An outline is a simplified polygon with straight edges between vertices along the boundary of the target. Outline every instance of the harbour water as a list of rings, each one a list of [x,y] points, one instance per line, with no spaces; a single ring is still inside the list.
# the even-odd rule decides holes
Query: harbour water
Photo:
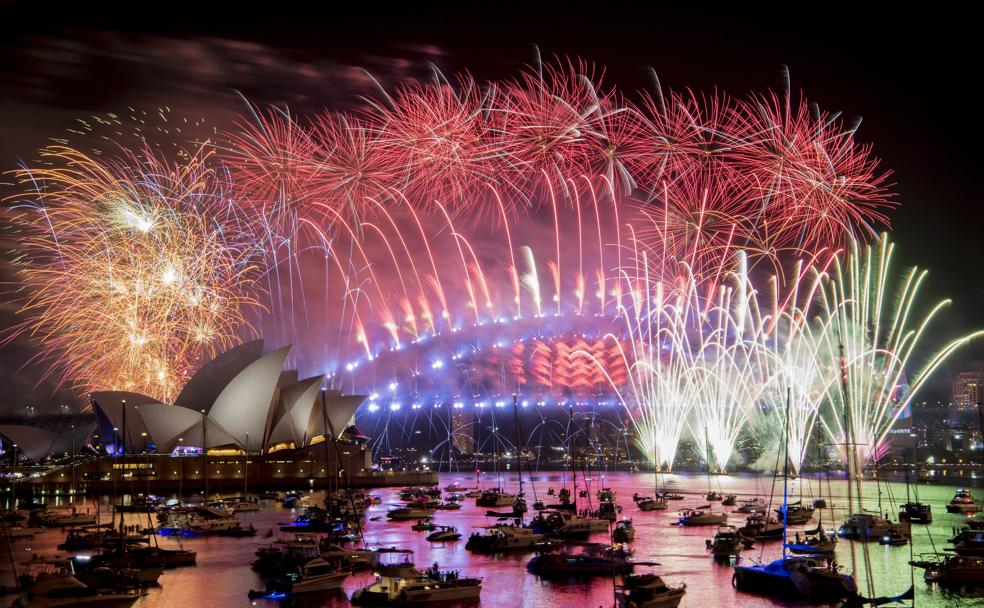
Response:
[[[388,522],[385,513],[399,503],[398,488],[372,491],[382,497],[382,503],[370,506],[363,531],[370,547],[394,546],[414,550],[416,564],[422,569],[437,561],[442,569],[459,570],[463,575],[484,577],[481,605],[496,607],[524,606],[542,608],[613,605],[613,588],[611,579],[548,581],[526,572],[530,555],[482,556],[465,551],[465,541],[470,533],[495,522],[468,498],[460,511],[437,511],[435,524],[456,526],[464,537],[453,543],[429,543],[424,532],[411,531],[412,521]],[[638,534],[632,546],[636,560],[659,562],[655,569],[671,587],[685,582],[688,590],[681,606],[704,608],[722,606],[758,607],[790,604],[737,592],[732,585],[732,565],[713,562],[704,541],[713,537],[716,526],[685,528],[675,524],[680,510],[704,504],[709,481],[701,474],[673,474],[661,476],[661,486],[686,498],[671,502],[668,511],[640,512],[632,501],[632,493],[653,494],[653,474],[610,473],[590,479],[592,503],[595,491],[604,486],[615,490],[623,517],[631,518]],[[279,601],[246,598],[249,589],[262,589],[263,583],[250,567],[256,550],[281,536],[277,525],[287,523],[298,513],[269,500],[261,511],[237,516],[260,531],[254,538],[159,538],[161,547],[195,549],[198,553],[198,566],[168,570],[137,606],[141,608],[279,606]],[[899,548],[857,543],[839,542],[836,560],[846,571],[855,573],[862,594],[896,595],[915,585],[915,606],[984,606],[984,591],[964,590],[958,593],[926,585],[921,570],[911,570],[908,561],[923,552],[942,551],[964,516],[946,513],[945,506],[957,487],[942,482],[911,487],[908,492],[933,507],[934,522],[929,526],[913,524],[913,543]],[[844,520],[847,504],[847,484],[842,480],[822,481],[805,478],[790,482],[790,501],[802,499],[805,505],[821,494],[834,508],[818,511],[810,523],[790,528],[790,533],[815,527],[821,515],[824,529],[836,528]],[[743,499],[773,496],[773,507],[781,505],[783,485],[768,475],[715,476],[709,484],[716,491]],[[880,508],[897,521],[898,504],[906,501],[906,484],[864,481],[865,507],[875,513]],[[53,555],[65,532],[54,528],[29,539],[14,539],[12,559],[19,564],[35,553]],[[359,572],[347,578],[342,592],[299,599],[292,605],[310,607],[348,606],[352,592],[371,581],[371,572]],[[558,490],[570,481],[564,473],[535,473],[535,485],[525,484],[529,504],[538,498],[550,503],[547,488]],[[779,542],[769,542],[742,553],[742,560],[773,560],[781,551]],[[464,473],[441,474],[441,487],[457,481],[464,487],[475,486],[475,477]],[[10,556],[3,555],[0,584],[13,584]],[[714,511],[726,510],[731,524],[742,526],[746,516],[714,502]],[[101,498],[103,521],[108,521],[111,509],[108,496]],[[146,524],[147,515],[127,514],[127,522]],[[322,493],[313,492],[308,503],[321,505]],[[511,492],[516,490],[515,475],[503,481]],[[578,498],[579,508],[587,506],[588,498]],[[5,607],[12,599],[11,595],[0,599]],[[591,539],[604,542],[606,534]]]

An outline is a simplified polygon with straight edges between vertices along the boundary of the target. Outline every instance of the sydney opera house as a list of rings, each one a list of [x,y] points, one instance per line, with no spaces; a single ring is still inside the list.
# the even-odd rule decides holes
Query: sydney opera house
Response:
[[[353,425],[354,413],[366,397],[325,389],[323,375],[300,379],[297,370],[284,370],[290,346],[264,353],[264,341],[256,340],[228,350],[204,365],[185,385],[172,405],[145,395],[121,391],[94,392],[91,397],[94,422],[60,432],[24,425],[0,425],[0,435],[7,449],[14,449],[37,466],[25,471],[24,480],[47,484],[81,484],[94,489],[122,478],[149,483],[154,489],[193,489],[206,484],[213,489],[271,486],[322,486],[327,478],[339,478],[355,485],[383,485],[387,480],[373,470],[366,440]]]

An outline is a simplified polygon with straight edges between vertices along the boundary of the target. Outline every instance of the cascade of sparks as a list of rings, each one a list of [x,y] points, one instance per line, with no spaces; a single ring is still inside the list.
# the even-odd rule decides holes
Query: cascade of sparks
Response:
[[[923,312],[918,297],[927,272],[916,267],[909,269],[896,286],[891,264],[894,246],[884,234],[877,244],[866,246],[854,243],[846,260],[835,259],[829,276],[823,281],[820,296],[821,315],[811,337],[817,357],[812,366],[823,371],[824,399],[829,406],[820,419],[831,441],[840,447],[843,457],[850,438],[860,464],[880,458],[885,452],[887,436],[896,420],[905,414],[910,402],[934,372],[955,350],[984,334],[979,330],[945,344],[915,371],[913,356],[917,349],[927,348],[933,322],[949,304],[950,300],[941,300]],[[846,434],[846,421],[850,421],[852,434]],[[909,390],[903,390],[907,375]]]

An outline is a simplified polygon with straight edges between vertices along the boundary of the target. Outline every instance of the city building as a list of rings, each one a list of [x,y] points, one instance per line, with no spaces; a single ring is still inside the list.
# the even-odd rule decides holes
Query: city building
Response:
[[[452,446],[461,455],[472,455],[475,451],[475,417],[473,411],[462,408],[454,408],[451,418],[451,426]]]
[[[953,381],[952,388],[951,402],[953,406],[959,409],[969,409],[976,408],[977,404],[984,401],[984,372],[976,371],[965,371],[957,374]]]

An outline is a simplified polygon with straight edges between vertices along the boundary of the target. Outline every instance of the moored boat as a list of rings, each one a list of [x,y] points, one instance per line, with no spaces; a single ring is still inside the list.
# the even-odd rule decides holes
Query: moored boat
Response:
[[[947,513],[976,513],[982,510],[976,502],[973,496],[969,490],[961,488],[957,490],[954,496],[946,506]]]
[[[907,502],[900,506],[899,517],[899,521],[909,521],[914,523],[929,524],[933,521],[931,505],[918,502]]]
[[[402,562],[380,565],[377,570],[374,582],[356,591],[351,598],[352,605],[386,606],[427,605],[435,603],[464,602],[477,600],[480,596],[482,579],[473,577],[461,577],[458,572],[443,572],[434,567],[421,573],[407,557],[410,552],[402,552],[398,554],[406,559]]]
[[[713,539],[709,539],[705,541],[707,547],[715,558],[725,559],[739,555],[742,550],[750,548],[753,542],[749,539],[738,534],[737,530],[734,526],[726,525],[719,528]]]
[[[925,569],[924,577],[927,582],[933,582],[943,584],[980,584],[984,579],[984,557],[974,557],[936,553],[920,555],[919,559],[908,562],[913,566]]]
[[[546,536],[535,532],[531,529],[517,526],[501,524],[489,527],[484,534],[473,532],[466,544],[466,550],[478,553],[492,554],[497,553],[523,551],[530,552],[535,549],[536,544],[544,540]]]
[[[741,591],[791,599],[808,599],[815,602],[826,602],[842,600],[857,595],[857,586],[853,577],[840,572],[837,566],[828,560],[810,556],[789,556],[764,564],[736,565],[733,577],[735,587]]]
[[[680,525],[687,526],[720,525],[727,523],[727,513],[715,513],[711,511],[707,511],[699,509],[689,509],[682,511],[678,521]]]
[[[623,575],[632,573],[634,565],[628,552],[623,549],[601,544],[589,544],[583,546],[581,551],[577,553],[562,552],[536,555],[526,566],[530,572],[543,577],[583,577]]]
[[[612,540],[616,543],[628,543],[635,540],[636,532],[631,519],[621,519],[616,525],[612,533]]]
[[[616,585],[616,608],[677,608],[686,593],[686,585],[682,584],[678,587],[668,587],[661,578],[654,574],[634,574],[625,577],[620,585]]]

